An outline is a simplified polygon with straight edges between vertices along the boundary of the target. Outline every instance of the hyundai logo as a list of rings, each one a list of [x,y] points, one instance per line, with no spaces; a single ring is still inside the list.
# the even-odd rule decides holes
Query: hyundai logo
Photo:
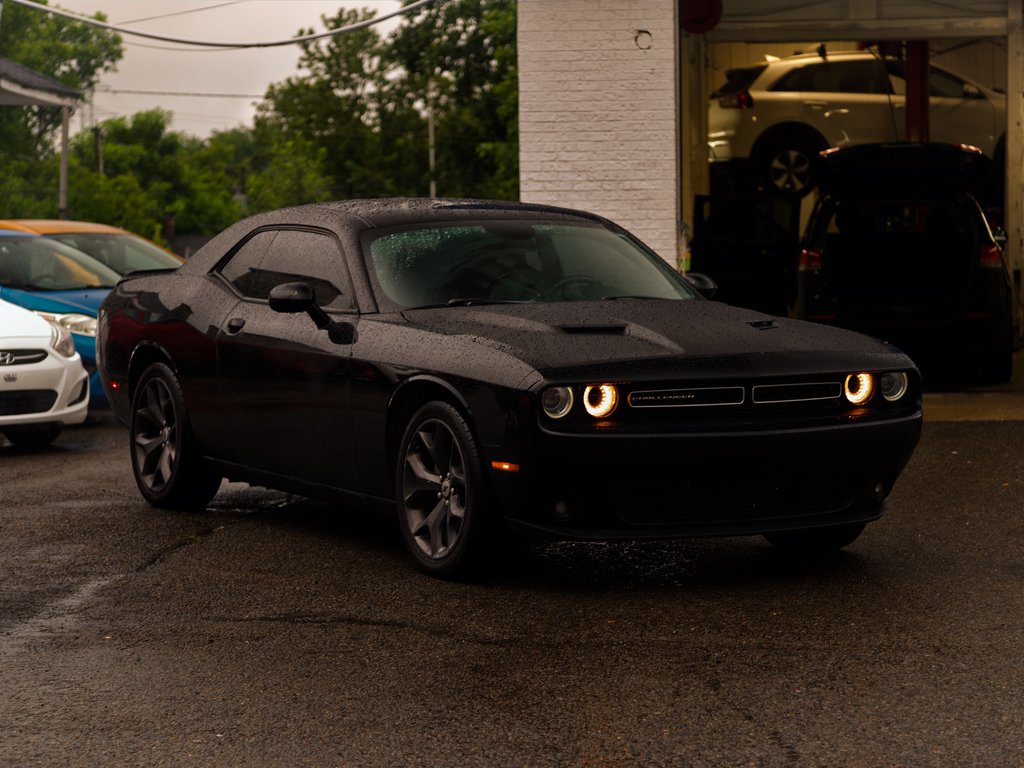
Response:
[[[13,364],[15,360],[15,356],[13,352],[0,351],[0,365],[8,365]]]

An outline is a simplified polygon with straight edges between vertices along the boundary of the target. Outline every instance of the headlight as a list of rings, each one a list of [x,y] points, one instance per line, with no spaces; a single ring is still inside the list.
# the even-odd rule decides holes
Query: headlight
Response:
[[[871,374],[865,373],[847,375],[845,383],[844,390],[846,398],[851,404],[858,405],[866,403],[871,397],[874,391],[874,380]]]
[[[50,320],[51,330],[51,347],[60,354],[66,357],[72,357],[75,353],[75,348],[73,339],[69,331],[55,322]]]
[[[541,400],[542,407],[546,415],[553,419],[561,419],[568,415],[572,408],[574,403],[573,393],[571,388],[558,386],[549,388],[542,393]]]
[[[881,375],[879,383],[879,389],[882,395],[887,401],[892,402],[897,401],[905,395],[909,387],[909,382],[907,374],[902,372],[886,372]]]
[[[60,314],[41,311],[36,310],[37,314],[52,322],[56,323],[68,331],[86,336],[95,336],[97,328],[97,318],[83,314],[77,313]]]
[[[609,384],[587,386],[584,393],[584,407],[590,415],[596,418],[603,418],[609,416],[616,408],[618,401],[618,395],[616,386]]]

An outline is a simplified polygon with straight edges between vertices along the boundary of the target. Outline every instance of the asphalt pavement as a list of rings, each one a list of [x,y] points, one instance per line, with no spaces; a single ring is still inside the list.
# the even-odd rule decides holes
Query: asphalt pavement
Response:
[[[51,450],[31,454],[0,444],[0,765],[11,766],[943,766],[1024,766],[1024,543],[1023,392],[1003,390],[928,393],[922,443],[893,493],[887,514],[843,554],[816,560],[789,560],[756,537],[633,544],[560,544],[534,548],[510,571],[482,584],[445,583],[414,571],[389,520],[240,484],[225,485],[206,514],[178,514],[149,509],[131,480],[125,430],[107,418],[64,433]]]

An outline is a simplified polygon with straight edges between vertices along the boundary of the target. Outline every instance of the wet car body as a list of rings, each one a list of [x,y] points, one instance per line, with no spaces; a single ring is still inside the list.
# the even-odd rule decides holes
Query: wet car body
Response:
[[[917,143],[888,143],[845,148],[824,153],[818,168],[821,190],[803,238],[792,317],[832,324],[884,339],[907,352],[926,372],[939,378],[965,377],[992,382],[1008,381],[1012,371],[1013,337],[1012,283],[1007,262],[973,193],[988,182],[993,164],[978,149],[957,145]]]
[[[59,219],[9,219],[0,221],[0,228],[36,234],[56,240],[86,253],[121,275],[137,270],[175,268],[182,263],[183,259],[150,241],[122,228],[99,223]]]
[[[34,312],[63,326],[71,333],[75,346],[90,377],[90,406],[105,406],[106,398],[97,369],[95,355],[95,319],[101,304],[118,278],[117,274],[85,253],[57,242],[47,245],[50,241],[37,235],[10,230],[0,229],[0,298]]]
[[[773,317],[704,300],[655,255],[611,222],[585,213],[514,203],[406,200],[324,204],[261,214],[227,229],[176,271],[132,274],[117,285],[101,311],[99,331],[103,379],[114,411],[130,425],[145,421],[154,404],[138,401],[149,371],[178,382],[188,415],[189,443],[212,474],[317,496],[399,506],[399,516],[423,479],[443,502],[462,476],[476,477],[455,506],[489,505],[502,525],[528,535],[594,539],[789,532],[856,526],[882,515],[885,497],[917,444],[921,421],[919,380],[911,360],[881,343],[846,331]],[[648,260],[647,269],[677,298],[595,294],[585,297],[582,278],[565,282],[544,300],[515,299],[536,276],[505,268],[527,238],[578,230]],[[502,253],[472,252],[472,260],[498,258],[497,279],[473,277],[490,288],[490,300],[477,292],[431,303],[423,295],[398,301],[377,245],[434,229],[466,231]],[[262,232],[315,232],[335,243],[350,283],[351,307],[302,313],[302,262],[275,271],[269,300],[246,299],[232,287],[232,264]],[[857,372],[901,372],[906,396],[852,406],[843,396],[844,381]],[[415,445],[434,455],[424,424],[445,426],[458,458],[449,473],[422,472]],[[591,387],[615,386],[617,407],[605,415],[590,416]],[[429,552],[417,562],[429,572],[445,574],[462,566]],[[556,419],[547,410],[552,388],[571,406]],[[158,505],[166,500],[142,479],[143,494]],[[437,265],[413,258],[411,271],[423,262],[426,275],[437,275]],[[141,427],[138,443],[162,436]]]

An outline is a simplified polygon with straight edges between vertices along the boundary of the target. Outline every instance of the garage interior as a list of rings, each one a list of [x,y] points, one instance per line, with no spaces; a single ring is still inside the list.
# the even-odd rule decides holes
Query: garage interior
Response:
[[[784,57],[799,53],[814,53],[822,43],[827,51],[857,50],[867,44],[900,45],[907,51],[921,51],[930,62],[1007,95],[1007,124],[1005,148],[1005,192],[999,225],[1007,234],[1005,249],[1014,285],[1016,336],[1019,344],[1024,317],[1021,295],[1022,249],[1024,242],[1024,132],[1024,101],[1022,97],[1022,9],[1019,0],[986,1],[940,0],[827,0],[823,2],[794,2],[790,0],[704,0],[700,2],[680,2],[680,141],[681,214],[689,233],[693,233],[695,200],[716,190],[707,156],[708,96],[725,81],[727,70],[763,62],[766,56]],[[908,136],[927,138],[927,112],[909,125]],[[814,199],[814,191],[800,202],[799,219],[801,230]],[[913,112],[912,79],[908,72],[908,113]]]

